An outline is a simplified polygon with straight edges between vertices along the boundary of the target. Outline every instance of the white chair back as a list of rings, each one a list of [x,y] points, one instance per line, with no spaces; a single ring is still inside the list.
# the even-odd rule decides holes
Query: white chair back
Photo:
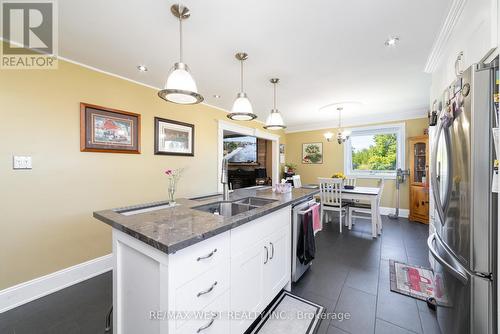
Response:
[[[294,175],[293,177],[292,175],[293,187],[296,188],[301,188],[301,180],[300,175]]]
[[[356,185],[356,178],[352,177],[346,177],[346,179],[344,179],[344,185],[352,186],[355,187]]]
[[[342,179],[322,178],[318,178],[320,191],[320,197],[322,205],[326,205],[341,206],[342,204],[342,193],[343,181]]]
[[[380,208],[380,204],[384,188],[385,180],[386,179],[382,178],[380,179],[379,179],[378,183],[379,193],[378,204]]]

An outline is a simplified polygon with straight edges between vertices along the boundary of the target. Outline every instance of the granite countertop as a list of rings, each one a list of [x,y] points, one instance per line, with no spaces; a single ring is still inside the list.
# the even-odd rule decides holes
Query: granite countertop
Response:
[[[230,217],[226,217],[197,210],[191,208],[223,200],[221,195],[195,199],[177,199],[177,206],[169,207],[128,215],[123,214],[132,210],[138,210],[167,204],[164,202],[159,202],[94,212],[93,217],[119,230],[132,236],[165,253],[169,254],[246,223],[314,195],[318,193],[318,189],[295,188],[289,193],[284,194],[274,193],[271,188],[263,188],[259,189],[239,189],[230,194],[229,200],[232,201],[248,197],[256,197],[272,199],[276,201],[258,208]]]

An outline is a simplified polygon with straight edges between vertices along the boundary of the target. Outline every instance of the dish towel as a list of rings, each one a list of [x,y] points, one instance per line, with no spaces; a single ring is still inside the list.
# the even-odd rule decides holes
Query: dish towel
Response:
[[[316,247],[313,229],[312,212],[308,211],[302,215],[301,224],[299,231],[298,241],[297,248],[297,256],[301,264],[308,264],[314,259]]]
[[[320,215],[320,206],[319,204],[315,204],[312,208],[313,223],[313,227],[314,235],[316,235],[316,233],[322,230],[322,223]]]

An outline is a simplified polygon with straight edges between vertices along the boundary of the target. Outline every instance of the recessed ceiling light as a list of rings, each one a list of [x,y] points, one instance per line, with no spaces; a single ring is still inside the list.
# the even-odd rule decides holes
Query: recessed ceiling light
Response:
[[[221,97],[220,95],[216,94],[215,95],[214,93],[213,98],[218,99],[222,98]]]
[[[388,38],[385,42],[385,46],[390,47],[392,47],[396,45],[399,41],[399,37],[395,36]]]
[[[138,65],[137,68],[140,72],[144,72],[148,71],[147,67],[143,65]]]

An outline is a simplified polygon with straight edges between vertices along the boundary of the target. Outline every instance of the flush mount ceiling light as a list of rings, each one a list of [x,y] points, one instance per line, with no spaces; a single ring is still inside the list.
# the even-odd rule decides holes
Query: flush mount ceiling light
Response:
[[[249,99],[244,91],[243,86],[243,62],[248,59],[248,55],[244,52],[240,52],[235,54],[235,58],[240,61],[241,65],[240,70],[240,80],[241,78],[240,87],[240,91],[237,95],[232,107],[231,112],[226,116],[233,120],[246,121],[253,120],[258,116],[253,113],[253,109]]]
[[[385,46],[390,47],[394,47],[399,41],[399,37],[395,36],[393,36],[389,38],[385,41]]]
[[[140,72],[147,72],[148,70],[146,66],[142,65],[138,65],[137,68]]]
[[[339,107],[337,108],[339,115],[339,123],[337,136],[337,140],[338,144],[341,144],[345,142],[349,137],[351,133],[350,131],[342,129],[341,116],[341,112],[342,114],[343,107]]]
[[[165,85],[165,89],[159,91],[158,96],[166,101],[179,104],[196,104],[202,102],[203,98],[197,91],[196,83],[191,75],[187,64],[183,63],[183,51],[182,28],[182,21],[190,17],[190,12],[188,8],[179,4],[175,4],[171,6],[171,13],[179,19],[180,53],[179,62],[175,63],[168,77]]]
[[[273,108],[271,112],[266,121],[266,125],[263,127],[266,129],[272,130],[276,130],[285,129],[286,127],[284,123],[283,119],[279,111],[276,106],[276,87],[279,81],[279,79],[277,78],[273,78],[269,80],[273,84],[274,92]]]
[[[222,98],[221,97],[220,95],[216,94],[215,95],[214,93],[213,98],[218,99]]]

